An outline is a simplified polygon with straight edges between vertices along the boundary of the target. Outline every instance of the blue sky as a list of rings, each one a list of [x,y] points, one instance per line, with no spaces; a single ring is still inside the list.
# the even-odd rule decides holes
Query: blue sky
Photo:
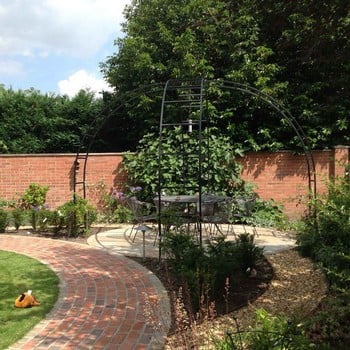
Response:
[[[82,88],[88,88],[97,92],[109,89],[99,70],[99,63],[115,52],[114,40],[122,36],[120,23],[124,22],[123,11],[126,4],[130,4],[132,0],[0,0],[0,84],[15,90],[34,88],[44,93],[66,94],[72,96]]]

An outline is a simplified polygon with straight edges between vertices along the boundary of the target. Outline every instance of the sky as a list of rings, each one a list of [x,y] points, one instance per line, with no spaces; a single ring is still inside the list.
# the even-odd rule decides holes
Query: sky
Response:
[[[130,4],[132,0],[0,0],[0,82],[6,89],[23,90],[34,88],[44,94],[49,93],[73,96],[82,88],[91,90],[97,93],[111,89],[103,79],[98,63],[105,61],[107,57],[115,53],[117,49],[114,45],[114,40],[122,36],[121,25],[124,21],[123,12],[126,4]]]

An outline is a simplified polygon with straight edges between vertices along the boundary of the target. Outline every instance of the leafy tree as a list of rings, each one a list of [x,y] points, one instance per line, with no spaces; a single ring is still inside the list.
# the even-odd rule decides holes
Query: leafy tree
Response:
[[[183,78],[203,76],[208,79],[222,79],[250,85],[280,100],[298,120],[306,132],[312,147],[322,147],[349,142],[349,89],[346,80],[349,73],[349,17],[350,3],[345,0],[320,1],[312,0],[295,1],[249,0],[230,1],[218,0],[187,0],[175,1],[166,0],[146,1],[135,0],[125,9],[124,37],[116,40],[117,52],[100,65],[103,73],[118,94],[123,94],[145,85],[165,81],[170,78]],[[248,149],[297,148],[299,141],[289,125],[259,99],[239,92],[229,92],[217,89],[211,97],[213,101],[211,112],[216,118],[218,127],[235,141],[236,145]],[[157,98],[142,92],[137,100],[123,107],[123,122],[131,119],[133,134],[131,141],[133,145],[156,123],[155,119],[159,112]]]
[[[0,129],[0,145],[3,152],[16,153],[40,153],[63,152],[75,152],[84,135],[89,132],[90,126],[98,115],[102,113],[102,102],[94,97],[93,93],[81,90],[74,98],[70,99],[66,96],[61,96],[50,94],[43,95],[38,91],[33,89],[14,91],[0,87],[0,114],[1,118]]]
[[[128,181],[130,185],[136,185],[142,188],[140,195],[143,199],[152,200],[157,190],[159,169],[160,170],[168,188],[174,188],[175,193],[179,188],[185,179],[186,186],[195,188],[198,181],[198,165],[193,157],[186,160],[181,156],[185,148],[189,155],[199,153],[197,139],[193,137],[193,133],[182,135],[180,129],[166,130],[162,146],[164,155],[160,164],[158,160],[159,150],[159,138],[153,134],[147,134],[141,141],[136,153],[126,154],[123,160],[123,165],[122,170],[127,172],[128,176]],[[213,129],[209,136],[208,145],[208,149],[203,146],[202,163],[203,191],[231,194],[243,188],[244,184],[240,178],[240,165],[235,161],[235,157],[242,154],[240,149],[233,149],[226,136],[217,135]],[[183,177],[184,171],[186,167],[186,178]],[[210,153],[210,157],[206,156]]]

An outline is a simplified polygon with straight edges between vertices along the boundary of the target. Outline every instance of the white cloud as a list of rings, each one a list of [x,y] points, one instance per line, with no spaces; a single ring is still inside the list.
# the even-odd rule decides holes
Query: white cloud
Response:
[[[93,75],[88,73],[83,69],[78,71],[71,75],[68,79],[59,81],[58,85],[60,94],[65,95],[72,97],[82,89],[88,89],[97,93],[104,91],[112,91],[112,88],[102,79],[97,78]]]
[[[28,56],[45,55],[49,53],[74,55],[78,57],[87,57],[92,55],[108,41],[120,34],[120,24],[124,21],[122,13],[124,8],[131,0],[20,0],[14,1],[0,0],[0,55],[19,55]]]

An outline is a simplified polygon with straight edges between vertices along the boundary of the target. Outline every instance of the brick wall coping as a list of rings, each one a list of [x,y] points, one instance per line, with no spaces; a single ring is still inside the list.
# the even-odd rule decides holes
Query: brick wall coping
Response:
[[[67,157],[67,156],[71,157],[75,157],[77,153],[46,153],[34,154],[28,153],[30,154],[0,154],[0,157],[15,157],[19,158],[30,157],[36,158],[34,157]],[[89,155],[94,156],[114,156],[112,155],[118,156],[122,156],[126,153],[130,153],[128,152],[106,152],[104,153],[89,153]],[[81,152],[81,156],[82,155],[87,153]]]

